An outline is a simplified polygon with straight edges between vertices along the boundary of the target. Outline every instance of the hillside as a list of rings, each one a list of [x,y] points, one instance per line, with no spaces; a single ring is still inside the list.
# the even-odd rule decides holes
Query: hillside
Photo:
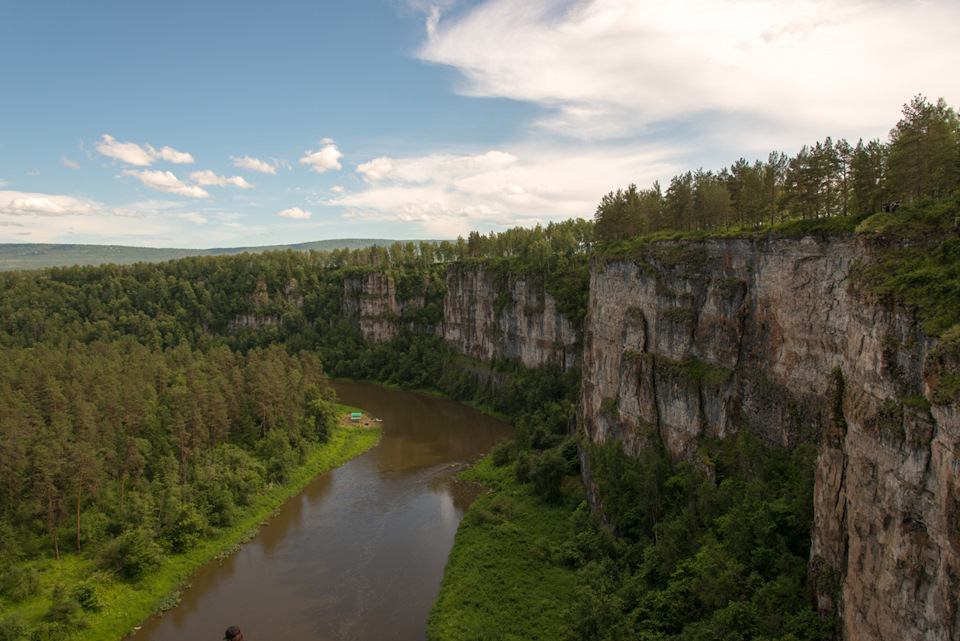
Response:
[[[354,250],[374,245],[389,246],[396,241],[384,239],[331,239],[294,244],[224,248],[197,249],[175,248],[156,248],[114,245],[56,244],[0,244],[0,271],[23,270],[62,266],[114,264],[127,265],[142,262],[154,263],[194,256],[252,253],[259,253],[270,250],[291,249],[298,251],[331,251],[335,249]]]

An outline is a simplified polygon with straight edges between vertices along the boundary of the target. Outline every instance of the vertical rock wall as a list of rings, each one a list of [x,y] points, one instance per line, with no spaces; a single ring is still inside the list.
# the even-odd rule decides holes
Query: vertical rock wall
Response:
[[[566,369],[579,363],[581,358],[579,335],[574,325],[557,311],[555,301],[538,279],[524,275],[514,276],[491,272],[483,264],[468,268],[455,264],[448,267],[442,325],[431,329],[462,354],[486,361],[516,359],[529,368],[553,365]],[[344,315],[355,322],[368,342],[383,342],[392,339],[404,324],[404,313],[424,307],[424,295],[398,300],[394,281],[384,272],[372,272],[361,277],[347,279],[344,283]]]
[[[819,438],[812,557],[821,607],[836,610],[842,617],[844,639],[959,639],[958,580],[960,573],[960,420],[955,408],[931,403],[932,370],[928,361],[933,342],[923,334],[915,318],[870,302],[853,290],[849,276],[854,261],[868,259],[864,248],[851,239],[737,239],[654,246],[642,260],[597,262],[593,270],[584,349],[582,410],[587,438],[595,443],[618,437],[635,453],[654,432],[675,457],[692,459],[702,435],[728,437],[747,427],[770,443],[788,445],[805,433]]]
[[[423,308],[424,296],[417,296],[404,300],[398,300],[393,279],[383,272],[371,272],[362,277],[348,279],[344,281],[344,313],[347,318],[355,319],[366,341],[375,343],[389,341],[398,334],[402,324],[401,317],[406,310]]]
[[[575,327],[557,311],[554,297],[546,292],[542,283],[531,277],[492,273],[483,264],[471,269],[453,265],[448,269],[442,338],[461,353],[487,361],[509,359],[516,359],[529,369],[553,364],[564,370],[580,362],[578,334]]]

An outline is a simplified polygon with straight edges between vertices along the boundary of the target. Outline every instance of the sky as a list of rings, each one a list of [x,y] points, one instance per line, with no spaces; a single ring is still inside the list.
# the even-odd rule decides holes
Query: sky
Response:
[[[642,188],[692,169],[719,170],[740,158],[765,160],[772,150],[794,155],[804,146],[830,137],[886,141],[905,104],[918,94],[960,108],[960,3],[955,0],[565,0],[200,0],[21,0],[0,4],[0,243],[72,243],[194,248],[270,245],[343,238],[442,239],[593,216],[603,195],[633,182]]]

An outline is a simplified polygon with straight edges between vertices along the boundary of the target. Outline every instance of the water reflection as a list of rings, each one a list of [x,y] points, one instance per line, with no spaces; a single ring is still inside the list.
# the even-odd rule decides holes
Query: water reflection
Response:
[[[212,563],[191,579],[193,587],[184,592],[182,604],[162,617],[147,622],[135,638],[139,641],[181,641],[185,638],[220,639],[227,625],[239,625],[248,641],[283,638],[330,640],[424,640],[427,615],[438,590],[442,572],[459,521],[479,490],[474,485],[455,483],[454,477],[464,464],[485,453],[512,430],[505,423],[448,400],[360,383],[337,383],[340,399],[382,418],[383,440],[376,449],[315,480],[261,531],[260,535],[224,563]]]

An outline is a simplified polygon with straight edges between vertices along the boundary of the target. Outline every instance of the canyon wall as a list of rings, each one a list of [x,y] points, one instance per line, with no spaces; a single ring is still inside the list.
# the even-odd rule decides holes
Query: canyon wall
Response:
[[[495,273],[482,264],[475,267],[465,268],[458,265],[451,266],[447,273],[447,294],[444,305],[443,339],[461,353],[486,361],[516,359],[529,369],[554,364],[564,370],[580,362],[579,336],[574,325],[557,311],[554,298],[544,289],[542,278]]]
[[[960,639],[958,604],[960,568],[960,418],[955,407],[935,404],[931,392],[941,367],[915,316],[879,304],[855,290],[849,274],[856,262],[868,259],[866,248],[853,238],[725,239],[653,246],[636,260],[599,260],[594,264],[584,342],[582,415],[587,439],[597,443],[616,436],[634,453],[651,437],[659,437],[673,456],[695,461],[699,438],[707,436],[727,437],[749,428],[771,444],[788,445],[802,438],[816,438],[819,445],[811,567],[821,609],[836,611],[842,617],[845,640]]]
[[[438,335],[459,353],[486,361],[516,359],[529,369],[552,365],[565,369],[580,363],[579,335],[574,325],[557,311],[554,299],[544,288],[542,278],[494,272],[482,264],[470,268],[455,264],[447,268],[442,321],[437,326],[418,329]],[[404,299],[398,297],[394,280],[383,272],[372,272],[362,277],[347,279],[344,284],[344,314],[356,323],[368,342],[390,341],[404,326],[415,329],[406,319],[409,314],[424,307],[425,295],[417,295]]]
[[[372,272],[360,277],[351,278],[344,281],[344,316],[355,321],[363,335],[365,341],[372,342],[385,342],[396,336],[403,324],[402,317],[408,310],[422,309],[426,298],[421,294],[405,299],[398,299],[394,279],[382,272]]]

